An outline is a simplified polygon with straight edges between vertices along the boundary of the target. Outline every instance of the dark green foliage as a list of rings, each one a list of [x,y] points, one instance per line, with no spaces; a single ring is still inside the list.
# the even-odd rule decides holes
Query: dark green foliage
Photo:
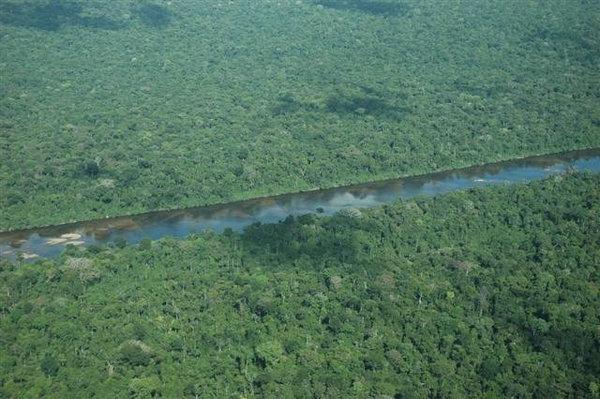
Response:
[[[133,325],[133,335],[136,340],[142,340],[146,337],[147,333],[145,328],[141,323],[137,322]]]
[[[278,104],[274,107],[272,111],[275,116],[289,114],[297,112],[301,110],[305,105],[295,100],[291,94],[287,94],[282,96],[278,99]]]
[[[8,206],[11,206],[20,204],[25,202],[25,198],[21,194],[14,192],[9,192],[6,197],[6,202]]]
[[[152,359],[150,354],[145,351],[143,347],[135,342],[128,342],[123,344],[120,350],[121,360],[128,364],[132,366],[148,366]]]
[[[171,208],[189,207],[416,174],[530,155],[600,146],[600,130],[598,113],[600,37],[598,1],[383,0],[163,1],[0,0],[0,49],[2,72],[0,91],[0,231]]]
[[[84,174],[90,177],[95,177],[100,173],[100,169],[97,162],[93,161],[87,161],[89,162],[85,162],[82,166],[82,169]]]
[[[172,18],[172,14],[169,10],[162,6],[157,4],[149,4],[144,4],[134,9],[134,11],[139,17],[144,24],[154,27],[163,27],[169,24]]]
[[[59,365],[56,359],[50,355],[46,354],[43,358],[40,364],[40,368],[45,375],[48,376],[54,376],[58,373],[59,367]]]
[[[11,319],[15,322],[18,322],[21,318],[23,316],[30,313],[33,308],[32,304],[28,302],[25,302],[25,303],[17,305],[12,311],[10,314]]]
[[[89,245],[86,249],[86,251],[92,254],[96,254],[102,252],[104,248],[102,246],[98,245]]]
[[[40,1],[3,1],[0,5],[0,23],[21,27],[26,27],[38,29],[44,31],[57,31],[63,27],[68,26],[79,26],[84,28],[114,30],[124,27],[117,21],[105,16],[85,16],[82,4],[75,1],[53,0],[42,0]]]
[[[187,398],[197,398],[201,397],[202,393],[202,391],[198,385],[196,384],[190,383],[185,386],[185,387],[183,391],[184,396]]]
[[[323,6],[337,10],[345,10],[362,12],[375,15],[396,16],[407,13],[410,9],[410,7],[407,3],[402,1],[378,0],[317,0],[316,3]]]
[[[126,245],[127,247],[127,241],[123,237],[119,237],[114,240],[114,243],[117,248],[124,248]]]
[[[364,210],[358,218],[340,214],[333,217],[300,216],[275,225],[254,225],[244,234],[197,234],[185,240],[162,240],[137,247],[106,248],[98,252],[70,252],[59,259],[31,264],[0,263],[1,302],[0,335],[0,397],[61,397],[122,396],[124,391],[134,397],[389,397],[406,398],[537,397],[597,397],[600,374],[597,327],[600,323],[598,288],[600,269],[600,175],[574,174],[525,185],[480,189]],[[102,278],[87,286],[80,282],[84,268],[93,268]]]
[[[326,104],[326,110],[329,112],[335,113],[343,115],[346,114],[373,115],[378,117],[399,118],[403,117],[403,113],[409,111],[406,109],[403,110],[399,108],[391,106],[383,100],[374,96],[366,96],[360,95],[353,97],[347,97],[333,96],[327,99]]]
[[[138,161],[138,165],[142,168],[147,169],[151,167],[152,165],[149,161],[142,158],[141,157]]]

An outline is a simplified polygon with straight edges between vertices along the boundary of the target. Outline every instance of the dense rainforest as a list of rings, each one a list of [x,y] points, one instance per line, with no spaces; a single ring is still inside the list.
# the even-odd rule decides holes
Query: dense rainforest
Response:
[[[182,240],[143,241],[139,246],[70,248],[59,258],[28,264],[0,260],[0,396],[11,398],[119,397],[146,398],[151,397],[228,398],[252,397],[497,398],[600,397],[600,174],[567,174],[528,184],[482,188],[325,217],[305,215],[269,225],[253,225],[244,232],[201,233]]]
[[[584,0],[277,0],[229,1],[195,0],[152,1],[4,0],[0,2],[0,231],[167,208],[198,205],[421,173],[529,155],[600,146],[600,69],[600,2]]]

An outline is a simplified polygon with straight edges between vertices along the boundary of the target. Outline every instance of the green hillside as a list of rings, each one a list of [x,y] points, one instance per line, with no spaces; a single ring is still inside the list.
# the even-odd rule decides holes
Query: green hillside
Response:
[[[414,174],[534,154],[600,146],[600,69],[600,7],[597,1],[384,0],[125,1],[2,0],[0,8],[0,230],[4,230],[153,210],[196,205]]]

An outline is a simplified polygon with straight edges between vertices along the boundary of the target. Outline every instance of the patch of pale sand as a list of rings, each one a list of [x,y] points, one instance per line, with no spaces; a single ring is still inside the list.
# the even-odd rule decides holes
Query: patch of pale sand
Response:
[[[65,243],[65,245],[72,245],[77,246],[84,245],[85,243],[85,241],[81,241],[80,240],[76,241],[70,241]]]
[[[31,259],[39,257],[39,255],[34,253],[23,253],[22,255],[23,259]]]
[[[66,233],[68,234],[63,234],[59,237],[62,238],[63,238],[67,240],[77,240],[81,238],[81,234],[73,233]]]
[[[50,238],[52,239],[48,239],[46,242],[47,245],[56,245],[64,243],[69,240],[65,239],[67,238]]]

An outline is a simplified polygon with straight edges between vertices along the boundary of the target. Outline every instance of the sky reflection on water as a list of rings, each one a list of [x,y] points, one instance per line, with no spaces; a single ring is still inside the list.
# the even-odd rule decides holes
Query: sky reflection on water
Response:
[[[5,233],[0,233],[0,256],[13,258],[20,253],[32,260],[38,257],[57,257],[68,244],[85,246],[112,242],[121,238],[134,245],[144,239],[157,239],[168,236],[180,238],[209,229],[220,232],[227,228],[240,231],[252,223],[275,223],[291,215],[298,215],[317,212],[326,215],[331,215],[345,208],[368,208],[390,203],[400,199],[406,200],[418,196],[431,196],[491,184],[506,184],[533,181],[564,172],[569,168],[596,172],[600,172],[600,149],[594,149],[547,156],[536,157],[414,177],[377,182],[347,187],[257,199],[229,204],[150,213],[146,214]]]

